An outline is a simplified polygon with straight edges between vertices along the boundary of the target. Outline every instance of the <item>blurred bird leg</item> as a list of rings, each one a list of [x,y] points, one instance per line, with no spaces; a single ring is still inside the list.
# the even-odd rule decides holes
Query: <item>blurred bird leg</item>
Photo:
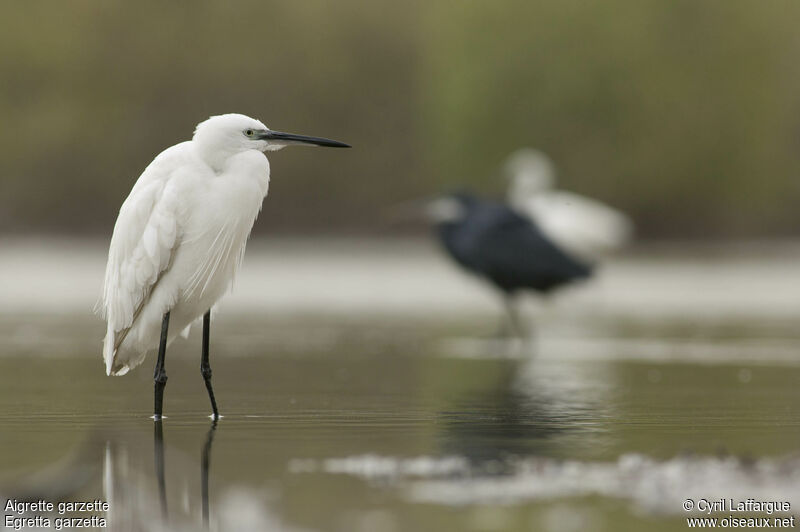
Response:
[[[509,325],[508,336],[516,337],[523,340],[528,336],[528,332],[521,319],[520,316],[518,300],[515,295],[507,293],[503,295],[503,303],[508,316],[507,322]],[[501,331],[505,328],[501,327]]]

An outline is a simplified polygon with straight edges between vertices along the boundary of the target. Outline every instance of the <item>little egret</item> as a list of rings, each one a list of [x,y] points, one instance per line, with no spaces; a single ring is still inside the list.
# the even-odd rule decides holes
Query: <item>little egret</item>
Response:
[[[518,292],[530,289],[545,295],[559,286],[588,277],[591,273],[591,268],[562,251],[543,234],[534,223],[506,205],[482,200],[468,193],[458,192],[443,196],[429,203],[425,213],[436,225],[440,241],[449,255],[466,270],[491,282],[502,294],[512,327],[520,337],[523,331],[516,310],[515,297]]]
[[[553,189],[555,182],[555,169],[549,158],[543,153],[526,147],[515,152],[508,158],[505,168],[511,180],[508,197],[509,201],[514,208],[534,220],[544,233],[561,247],[582,259],[594,262],[607,253],[623,247],[631,238],[633,225],[626,215],[602,203],[574,193]]]
[[[158,344],[158,356],[154,373],[154,419],[161,420],[164,388],[167,380],[165,365],[166,348],[179,331],[186,336],[191,323],[203,316],[201,371],[212,406],[212,418],[217,419],[219,415],[212,387],[209,355],[210,309],[229,289],[243,258],[246,241],[268,191],[270,166],[263,152],[278,150],[289,144],[306,144],[331,147],[350,147],[338,141],[273,131],[259,121],[240,114],[226,114],[211,117],[197,126],[192,139],[166,149],[155,158],[140,176],[120,209],[110,244],[101,306],[107,325],[103,353],[107,375],[123,375],[142,362],[148,352]]]

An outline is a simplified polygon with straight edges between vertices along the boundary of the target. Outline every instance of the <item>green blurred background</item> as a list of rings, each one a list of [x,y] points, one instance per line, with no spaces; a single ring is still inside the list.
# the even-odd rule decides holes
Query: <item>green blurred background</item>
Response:
[[[540,148],[554,158],[562,187],[599,198],[631,214],[644,238],[740,238],[796,236],[800,233],[800,31],[800,3],[790,1],[675,0],[353,2],[297,2],[12,2],[4,4],[0,35],[0,233],[66,233],[109,236],[120,204],[145,165],[163,148],[190,137],[194,124],[213,114],[242,111],[276,129],[340,139],[355,145],[351,152],[293,149],[272,156],[272,191],[254,231],[272,234],[371,234],[400,230],[382,221],[385,207],[401,200],[465,184],[488,195],[502,196],[506,185],[499,169],[506,155],[522,145]]]

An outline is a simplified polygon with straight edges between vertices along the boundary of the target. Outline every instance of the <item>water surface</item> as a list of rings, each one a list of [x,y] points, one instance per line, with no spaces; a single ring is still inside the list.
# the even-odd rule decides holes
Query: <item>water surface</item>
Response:
[[[122,379],[105,377],[99,354],[102,323],[87,314],[4,315],[0,321],[0,477],[5,498],[42,497],[52,500],[108,499],[112,530],[202,529],[206,511],[211,530],[620,530],[685,528],[682,499],[731,495],[735,486],[756,486],[742,496],[774,496],[800,503],[795,455],[800,438],[799,339],[790,321],[720,320],[700,324],[694,320],[604,319],[545,322],[536,340],[527,344],[494,340],[489,319],[410,317],[275,316],[231,313],[216,319],[211,342],[214,382],[223,418],[213,426],[199,369],[199,337],[175,343],[168,353],[165,419],[159,428],[152,420],[152,360]]]

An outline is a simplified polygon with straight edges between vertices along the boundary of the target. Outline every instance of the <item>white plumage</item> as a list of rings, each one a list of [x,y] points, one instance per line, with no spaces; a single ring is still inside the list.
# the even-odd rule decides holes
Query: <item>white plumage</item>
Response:
[[[261,122],[242,115],[230,114],[210,118],[198,126],[192,140],[172,146],[157,156],[141,175],[120,210],[109,249],[102,303],[107,329],[103,351],[107,374],[122,375],[142,362],[147,352],[157,347],[163,314],[171,312],[169,342],[216,303],[229,288],[243,257],[246,241],[268,189],[270,170],[268,160],[261,152],[270,148],[267,140],[250,140],[242,133],[247,130],[268,130]]]
[[[212,419],[220,419],[211,381],[212,372],[209,360],[210,309],[231,286],[244,254],[246,242],[269,186],[270,166],[263,152],[277,150],[289,144],[308,144],[333,147],[350,147],[346,144],[328,139],[290,134],[271,130],[259,121],[240,114],[228,114],[212,117],[198,125],[191,141],[180,143],[159,154],[140,176],[120,210],[110,245],[102,301],[102,311],[108,323],[103,352],[107,375],[123,375],[142,362],[147,353],[157,345],[159,349],[154,376],[154,420],[162,420],[164,390],[167,380],[165,365],[166,348],[179,331],[186,333],[194,320],[203,317],[203,334],[201,370],[212,408]]]
[[[506,169],[511,179],[508,195],[509,202],[515,209],[531,218],[549,238],[577,257],[593,262],[610,252],[621,248],[630,241],[633,231],[633,224],[625,214],[602,203],[574,193],[553,189],[555,178],[555,170],[549,158],[539,151],[526,148],[514,152],[507,160]]]

